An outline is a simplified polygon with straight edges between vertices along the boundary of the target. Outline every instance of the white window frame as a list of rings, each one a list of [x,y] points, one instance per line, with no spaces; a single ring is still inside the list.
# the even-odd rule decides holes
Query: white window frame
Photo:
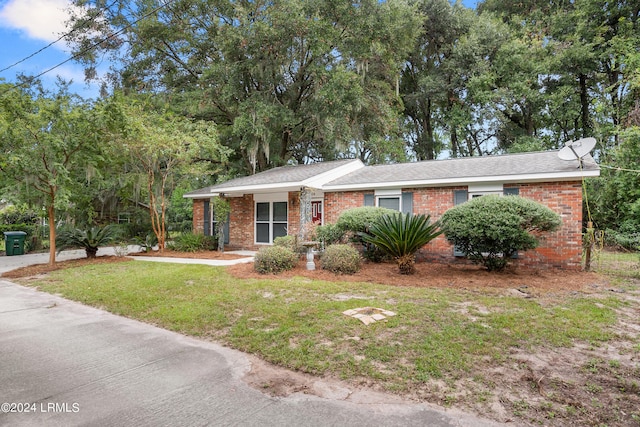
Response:
[[[380,199],[398,199],[398,212],[403,212],[402,199],[402,193],[401,189],[393,189],[391,190],[375,190],[374,195],[375,203],[374,201],[376,207],[380,207]]]
[[[273,234],[273,228],[274,224],[285,224],[285,228],[288,229],[288,217],[289,211],[288,194],[266,194],[262,195],[254,195],[254,245],[272,245],[274,239]],[[285,221],[274,221],[274,203],[285,203],[287,216]],[[268,224],[269,228],[269,242],[257,242],[258,232],[258,223],[263,224]],[[258,211],[257,207],[259,203],[269,203],[269,219],[266,221],[258,221],[257,217]]]
[[[496,195],[503,196],[504,189],[503,188],[503,184],[478,184],[474,185],[469,185],[467,190],[468,194],[468,200],[481,196],[494,194]]]

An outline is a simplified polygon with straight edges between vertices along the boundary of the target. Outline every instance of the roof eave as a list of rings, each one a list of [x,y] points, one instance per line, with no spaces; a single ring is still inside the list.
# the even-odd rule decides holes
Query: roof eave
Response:
[[[352,184],[328,185],[323,187],[323,191],[344,191],[387,188],[404,188],[423,187],[464,185],[476,183],[499,182],[507,183],[518,182],[541,182],[575,180],[578,181],[583,178],[600,176],[600,171],[599,170],[584,170],[577,172],[563,172],[540,174],[531,174],[486,176],[451,178],[447,178],[424,180],[398,181],[388,182],[372,182]]]

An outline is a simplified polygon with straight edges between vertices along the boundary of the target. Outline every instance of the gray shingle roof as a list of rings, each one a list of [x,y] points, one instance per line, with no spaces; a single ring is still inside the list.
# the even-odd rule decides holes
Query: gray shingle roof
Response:
[[[515,180],[534,181],[568,179],[579,179],[583,174],[587,176],[597,176],[599,168],[590,155],[584,158],[582,171],[578,166],[578,161],[567,161],[559,159],[556,151],[512,154],[508,155],[475,157],[362,167],[352,172],[320,185],[326,191],[337,191],[349,189],[367,189],[408,185],[451,185],[487,181],[499,181],[508,182],[511,177]],[[195,198],[225,191],[247,193],[265,188],[280,189],[297,185],[350,163],[360,161],[351,159],[305,165],[285,166],[276,168],[253,175],[239,178],[220,184],[190,192],[185,197]]]
[[[233,179],[223,183],[193,191],[184,195],[189,197],[219,192],[223,192],[225,189],[258,185],[283,184],[296,184],[331,170],[355,161],[354,159],[342,160],[316,163],[304,165],[289,165],[275,168],[249,176]]]
[[[362,168],[330,182],[324,186],[328,189],[337,186],[345,186],[410,181],[429,181],[471,179],[485,177],[506,177],[512,175],[546,175],[560,173],[574,173],[579,177],[578,161],[565,161],[558,158],[557,151],[513,154],[508,155],[475,157],[373,166]],[[595,171],[600,170],[591,157],[587,156],[583,161],[583,171]]]

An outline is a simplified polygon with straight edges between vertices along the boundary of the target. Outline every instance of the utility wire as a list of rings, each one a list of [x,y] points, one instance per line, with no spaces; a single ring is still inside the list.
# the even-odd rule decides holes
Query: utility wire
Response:
[[[70,61],[76,59],[94,49],[99,45],[110,39],[114,38],[144,19],[175,2],[177,0],[168,0],[167,2],[155,8],[141,17],[112,34],[94,43],[87,48],[83,49],[83,50],[50,68],[34,76],[30,77],[28,82],[23,83],[11,86],[10,88],[0,93],[0,96],[3,96],[11,91],[21,87],[24,87],[34,80],[56,69]]]
[[[92,22],[99,16],[101,12],[105,11],[111,8],[118,0],[114,0],[111,4],[102,9],[97,13],[87,22],[81,27],[75,28],[59,37],[59,38],[45,46],[22,59],[2,69],[0,69],[0,73],[10,69],[29,59],[33,57],[57,43],[63,39],[71,35],[78,30],[86,27],[86,25]]]
[[[640,170],[628,169],[619,167],[604,165],[600,165],[598,166],[613,170],[622,171],[632,172],[636,173],[640,173]]]

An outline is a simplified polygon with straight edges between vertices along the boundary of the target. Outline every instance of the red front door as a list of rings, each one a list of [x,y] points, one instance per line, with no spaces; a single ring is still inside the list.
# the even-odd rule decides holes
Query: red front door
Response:
[[[322,201],[312,201],[311,204],[311,217],[312,223],[318,224],[322,224]]]

